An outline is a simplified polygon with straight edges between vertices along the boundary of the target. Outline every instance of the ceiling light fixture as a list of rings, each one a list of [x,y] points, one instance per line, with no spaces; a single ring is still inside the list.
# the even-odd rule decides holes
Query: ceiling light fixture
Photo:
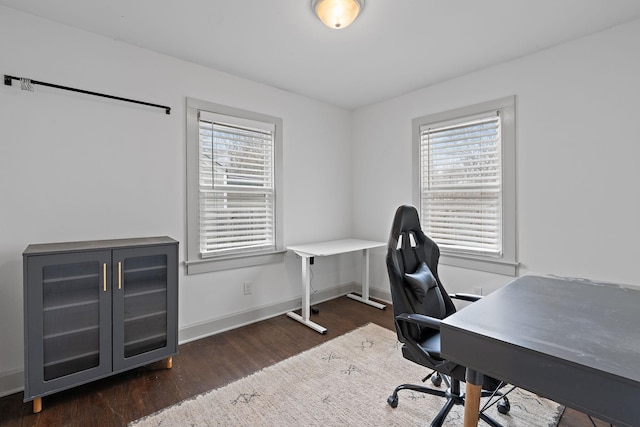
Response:
[[[364,4],[364,0],[312,0],[312,7],[315,13],[324,24],[330,28],[335,29],[341,29],[347,27],[354,21],[361,11]]]

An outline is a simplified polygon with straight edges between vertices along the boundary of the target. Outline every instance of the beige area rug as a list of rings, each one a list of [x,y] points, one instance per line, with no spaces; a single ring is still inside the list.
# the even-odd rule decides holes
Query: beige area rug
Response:
[[[444,403],[445,399],[405,390],[399,393],[399,406],[394,410],[385,401],[396,386],[402,383],[418,383],[430,371],[404,359],[394,332],[374,324],[369,324],[223,387],[203,394],[131,423],[131,427],[187,426],[428,426]],[[563,406],[518,389],[510,394],[511,410],[508,415],[499,414],[494,406],[487,413],[505,426],[555,426],[563,410]],[[461,426],[463,422],[463,407],[457,404],[448,417],[445,426]]]

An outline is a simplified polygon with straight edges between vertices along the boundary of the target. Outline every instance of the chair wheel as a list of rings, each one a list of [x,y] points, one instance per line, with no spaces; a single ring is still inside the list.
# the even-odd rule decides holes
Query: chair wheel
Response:
[[[393,395],[392,395],[388,397],[387,402],[392,408],[396,408],[398,405],[398,397]]]
[[[503,414],[507,414],[510,410],[510,404],[509,400],[505,397],[502,401],[497,404],[497,408],[499,413]]]
[[[431,381],[434,386],[438,387],[441,385],[442,381],[442,379],[440,375],[436,375],[431,377]]]

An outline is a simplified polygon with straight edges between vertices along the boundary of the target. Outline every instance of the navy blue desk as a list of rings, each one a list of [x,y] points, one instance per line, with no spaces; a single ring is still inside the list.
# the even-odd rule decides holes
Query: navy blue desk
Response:
[[[640,426],[640,290],[614,285],[550,277],[524,276],[445,319],[441,326],[441,349],[443,356],[467,367],[467,400],[465,406],[465,425],[477,425],[477,396],[483,373],[497,378],[618,426]]]

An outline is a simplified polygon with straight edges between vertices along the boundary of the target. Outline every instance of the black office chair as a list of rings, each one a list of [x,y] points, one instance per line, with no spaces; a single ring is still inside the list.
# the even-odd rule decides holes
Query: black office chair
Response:
[[[403,343],[402,350],[404,358],[433,370],[423,381],[431,378],[432,383],[438,387],[444,379],[448,389],[445,391],[420,385],[404,384],[397,387],[387,401],[390,406],[394,408],[398,406],[398,391],[407,389],[447,398],[446,403],[432,422],[431,427],[441,426],[454,404],[464,405],[464,395],[459,384],[465,380],[465,367],[442,358],[440,352],[440,320],[457,311],[450,297],[468,301],[474,301],[482,297],[468,294],[448,295],[441,283],[437,270],[440,253],[438,246],[422,232],[417,211],[414,206],[400,206],[396,212],[389,239],[386,260],[389,278],[397,334],[399,341]],[[502,396],[497,410],[502,413],[507,413],[510,408],[508,398],[497,390],[504,385],[497,380],[484,375],[482,396]],[[483,412],[479,414],[480,418],[489,424],[498,427],[499,423]]]

